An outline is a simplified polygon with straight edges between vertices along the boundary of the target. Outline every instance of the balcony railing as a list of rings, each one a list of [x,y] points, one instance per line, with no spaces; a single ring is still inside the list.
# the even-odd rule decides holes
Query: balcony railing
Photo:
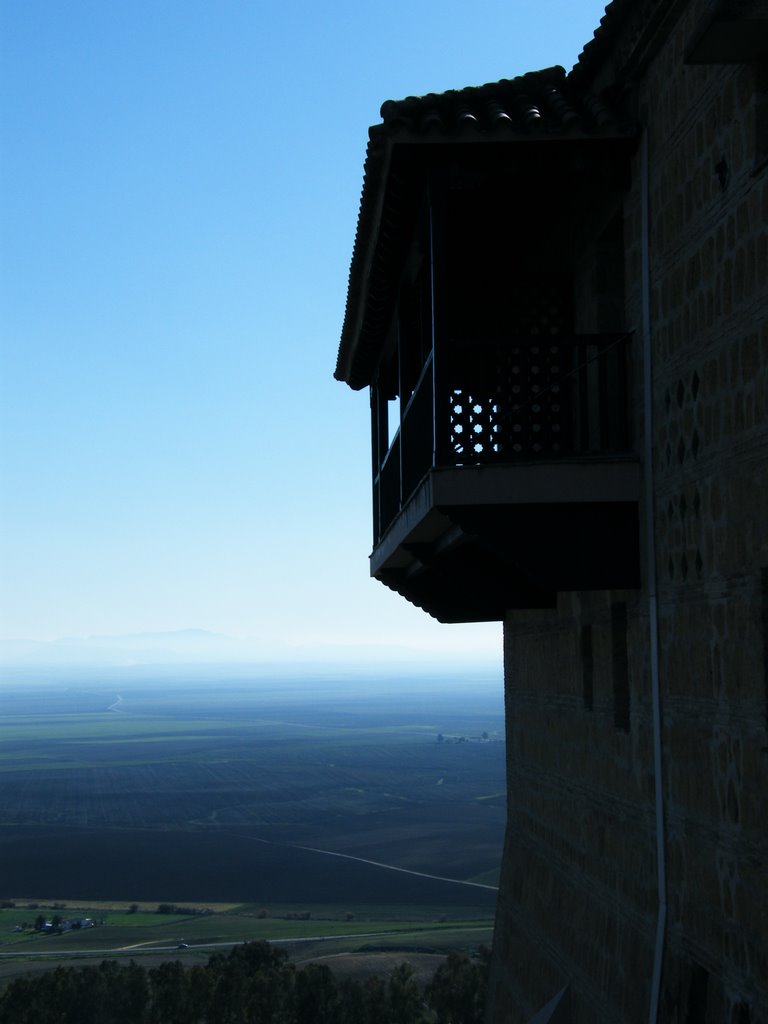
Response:
[[[617,456],[630,452],[627,372],[630,335],[601,335],[511,337],[501,340],[453,339],[447,352],[440,352],[435,366],[431,354],[416,387],[402,413],[400,428],[374,476],[374,542],[378,542],[431,468],[511,464],[535,461],[565,461],[576,458]]]

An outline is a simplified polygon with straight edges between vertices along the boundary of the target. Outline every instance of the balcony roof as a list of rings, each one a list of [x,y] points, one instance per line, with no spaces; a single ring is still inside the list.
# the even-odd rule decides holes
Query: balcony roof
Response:
[[[381,137],[400,138],[410,135],[418,139],[435,136],[440,139],[515,138],[573,135],[595,135],[615,127],[618,119],[616,113],[597,97],[578,93],[570,88],[563,67],[550,68],[479,86],[386,102],[381,107],[382,123],[369,129],[372,141]]]
[[[627,118],[622,98],[615,93],[601,96],[575,86],[560,66],[489,84],[384,103],[381,109],[382,123],[370,128],[359,216],[350,271],[347,303],[335,376],[357,390],[369,384],[389,326],[404,252],[410,239],[417,200],[415,187],[423,174],[421,162],[413,157],[437,146],[496,145],[630,138],[636,135],[635,122]]]

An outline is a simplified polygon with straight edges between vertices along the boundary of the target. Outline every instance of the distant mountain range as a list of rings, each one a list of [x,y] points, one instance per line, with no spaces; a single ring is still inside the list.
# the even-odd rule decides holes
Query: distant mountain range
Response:
[[[0,667],[90,667],[128,668],[133,666],[210,664],[249,665],[299,664],[334,665],[393,665],[420,667],[430,664],[458,663],[467,665],[480,663],[479,667],[493,664],[494,658],[469,652],[463,655],[451,650],[443,653],[425,649],[393,645],[362,645],[316,644],[294,645],[256,638],[238,638],[201,629],[186,629],[173,631],[63,638],[47,641],[19,640],[0,640]]]
[[[238,660],[238,647],[247,658],[241,641],[224,635],[197,629],[116,635],[94,635],[86,637],[64,637],[49,641],[9,640],[0,642],[0,663],[72,664],[100,664],[123,665],[185,661],[197,661]]]

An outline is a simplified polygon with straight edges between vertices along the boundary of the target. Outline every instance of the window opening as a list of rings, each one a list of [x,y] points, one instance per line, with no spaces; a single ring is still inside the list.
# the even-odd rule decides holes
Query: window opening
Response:
[[[614,708],[614,723],[616,727],[628,732],[630,727],[630,700],[628,654],[627,637],[627,608],[624,602],[613,604],[611,608],[612,654]]]
[[[581,656],[583,700],[583,705],[586,710],[592,711],[594,706],[593,689],[594,673],[592,625],[582,625],[581,630],[581,636],[580,640]]]

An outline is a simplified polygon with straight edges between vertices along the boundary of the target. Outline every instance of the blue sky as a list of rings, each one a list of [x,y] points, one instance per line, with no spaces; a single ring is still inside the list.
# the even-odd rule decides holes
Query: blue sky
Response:
[[[293,645],[403,645],[450,657],[462,651],[501,657],[501,626],[441,626],[367,577],[371,534],[367,397],[332,381],[361,186],[367,132],[384,100],[490,81],[558,63],[570,68],[604,12],[602,2],[563,0],[368,4],[175,0],[0,0],[0,333],[0,636],[42,639],[195,627]]]

